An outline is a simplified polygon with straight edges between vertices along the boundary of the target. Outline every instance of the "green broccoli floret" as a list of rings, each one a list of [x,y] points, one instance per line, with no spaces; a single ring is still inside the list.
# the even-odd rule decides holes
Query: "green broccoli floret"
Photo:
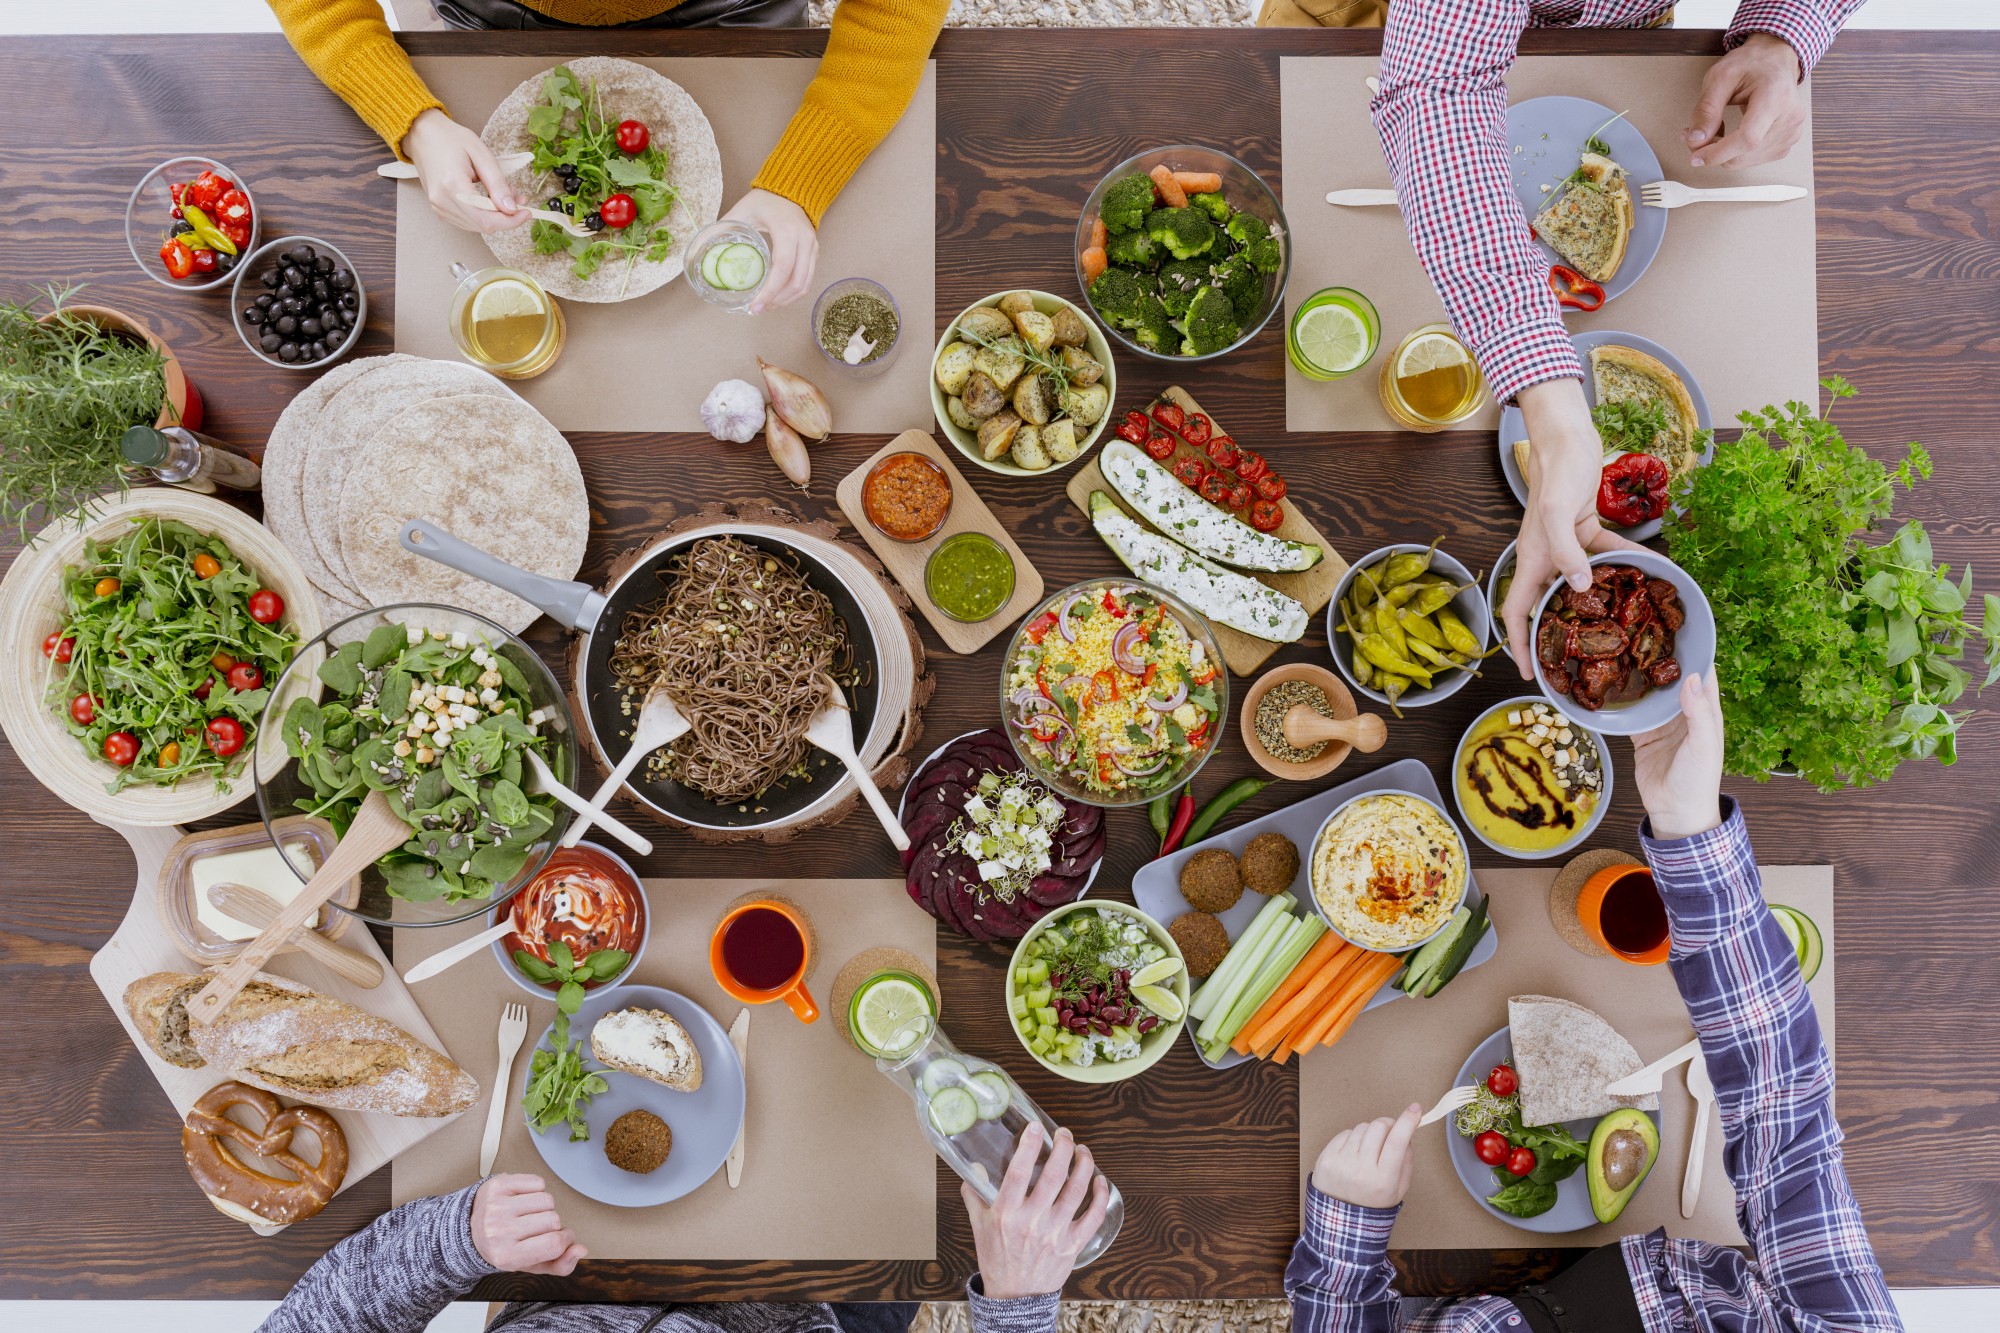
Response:
[[[1283,253],[1281,245],[1275,236],[1267,236],[1249,242],[1241,252],[1260,274],[1274,274],[1281,268],[1283,263]]]
[[[1142,347],[1168,355],[1176,354],[1181,336],[1166,308],[1158,298],[1148,295],[1143,300],[1139,317],[1132,330],[1134,340]]]
[[[1209,266],[1202,260],[1173,260],[1162,266],[1158,273],[1160,287],[1159,296],[1169,314],[1176,318],[1184,316],[1197,291],[1210,283]]]
[[[1222,194],[1218,192],[1192,194],[1189,201],[1191,206],[1201,208],[1218,225],[1228,223],[1232,210]]]
[[[1100,205],[1100,217],[1110,233],[1119,233],[1133,230],[1142,226],[1155,203],[1155,187],[1151,178],[1141,173],[1114,180],[1107,188]]]
[[[1218,231],[1205,213],[1193,208],[1161,208],[1153,211],[1148,217],[1146,227],[1148,234],[1175,258],[1185,260],[1207,253],[1216,243]]]
[[[1266,237],[1269,233],[1269,226],[1260,218],[1247,212],[1239,213],[1228,219],[1227,232],[1231,240],[1239,246],[1246,246],[1256,240]]]
[[[1244,253],[1238,253],[1214,265],[1210,271],[1214,283],[1229,300],[1238,322],[1245,322],[1252,318],[1264,300],[1265,284],[1262,276]]]
[[[1134,230],[1110,236],[1106,249],[1107,257],[1110,263],[1135,267],[1149,266],[1160,257],[1159,246],[1146,231]]]
[[[1147,293],[1138,276],[1130,270],[1113,267],[1105,270],[1090,286],[1088,294],[1095,311],[1105,322],[1122,329],[1131,329],[1137,324]]]
[[[1240,337],[1241,330],[1231,299],[1219,288],[1205,288],[1197,293],[1184,321],[1185,338],[1180,352],[1188,356],[1204,356],[1226,348]]]

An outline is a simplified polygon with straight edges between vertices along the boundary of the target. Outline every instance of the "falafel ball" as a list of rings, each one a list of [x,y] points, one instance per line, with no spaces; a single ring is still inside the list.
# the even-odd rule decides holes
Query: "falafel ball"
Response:
[[[622,1170],[645,1175],[655,1170],[667,1160],[672,1146],[671,1128],[653,1112],[636,1108],[617,1117],[605,1133],[604,1150],[608,1160]]]
[[[1182,867],[1179,880],[1180,893],[1190,906],[1199,912],[1218,913],[1231,908],[1241,897],[1243,886],[1236,859],[1226,851],[1211,848],[1197,852]]]
[[[1266,832],[1258,835],[1246,846],[1241,858],[1241,877],[1246,888],[1263,896],[1270,897],[1285,892],[1297,877],[1301,862],[1297,846],[1280,832]]]
[[[1212,974],[1222,961],[1231,944],[1225,928],[1216,916],[1203,911],[1191,911],[1176,918],[1168,927],[1169,934],[1183,954],[1190,977],[1197,979],[1205,978]]]

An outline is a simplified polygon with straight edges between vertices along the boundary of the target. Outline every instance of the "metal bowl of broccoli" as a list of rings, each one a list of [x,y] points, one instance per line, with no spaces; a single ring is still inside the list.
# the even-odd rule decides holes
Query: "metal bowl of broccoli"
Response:
[[[1090,309],[1114,340],[1143,357],[1170,362],[1211,360],[1228,354],[1253,339],[1281,307],[1291,259],[1288,229],[1280,200],[1255,172],[1227,152],[1180,144],[1142,152],[1115,166],[1093,189],[1080,215],[1076,244],[1078,282]]]

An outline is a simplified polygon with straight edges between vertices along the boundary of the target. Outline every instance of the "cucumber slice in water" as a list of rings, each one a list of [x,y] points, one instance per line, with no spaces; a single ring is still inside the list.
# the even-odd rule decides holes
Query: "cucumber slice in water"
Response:
[[[765,270],[764,258],[754,246],[741,242],[733,242],[711,251],[716,257],[716,269],[717,279],[712,285],[722,290],[743,291],[753,288],[762,280]]]
[[[978,1105],[972,1093],[961,1087],[944,1087],[931,1098],[929,1112],[933,1124],[940,1133],[949,1137],[966,1132],[979,1120]]]
[[[700,265],[700,273],[703,280],[709,287],[719,289],[722,285],[720,279],[719,268],[722,250],[727,247],[715,245],[710,247],[704,252]]]
[[[934,1097],[943,1091],[963,1083],[967,1077],[967,1070],[961,1062],[948,1058],[940,1058],[927,1065],[921,1076],[920,1085],[926,1094]]]
[[[1002,1117],[1011,1101],[1012,1090],[1005,1076],[994,1070],[983,1070],[972,1075],[971,1088],[978,1105],[978,1118],[982,1120],[993,1120]]]

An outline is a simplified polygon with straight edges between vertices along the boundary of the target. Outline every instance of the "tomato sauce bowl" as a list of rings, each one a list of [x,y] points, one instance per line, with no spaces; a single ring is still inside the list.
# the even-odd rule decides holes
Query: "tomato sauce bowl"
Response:
[[[586,991],[608,990],[630,979],[641,961],[650,935],[650,912],[641,880],[629,864],[609,849],[587,841],[556,851],[529,884],[491,914],[490,925],[511,922],[516,928],[490,945],[499,966],[517,985],[541,998],[553,998],[557,986],[535,981],[521,971],[513,952],[524,949],[547,963],[551,943],[560,938],[579,961],[598,949],[619,948],[630,955],[624,967],[612,977],[583,981]]]

